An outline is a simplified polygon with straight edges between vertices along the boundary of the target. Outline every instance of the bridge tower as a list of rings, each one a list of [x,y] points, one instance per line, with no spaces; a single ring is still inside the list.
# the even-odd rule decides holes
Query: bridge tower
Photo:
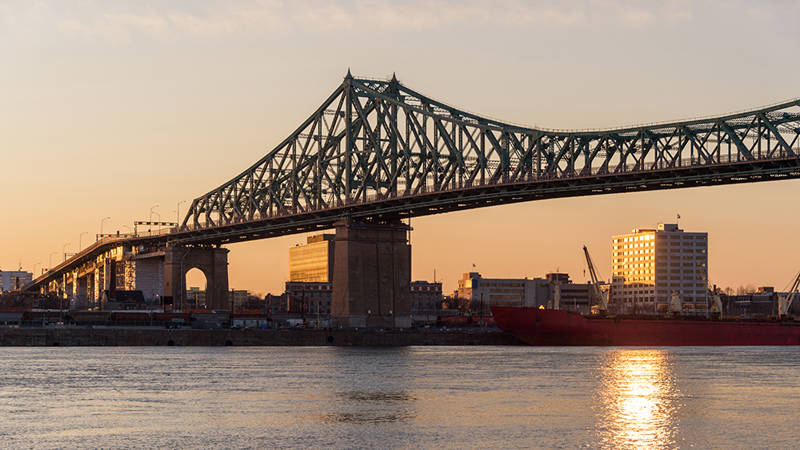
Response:
[[[410,309],[411,248],[407,238],[409,227],[399,221],[377,224],[345,220],[336,224],[336,234],[334,242],[334,268],[331,313],[334,326],[372,328],[402,328],[411,326]]]

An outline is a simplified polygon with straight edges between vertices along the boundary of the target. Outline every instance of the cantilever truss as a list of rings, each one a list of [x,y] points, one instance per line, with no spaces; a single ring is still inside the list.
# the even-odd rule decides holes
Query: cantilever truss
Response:
[[[254,232],[281,218],[289,228],[293,218],[306,218],[320,226],[329,226],[333,216],[352,215],[366,219],[413,216],[540,198],[753,181],[800,176],[800,100],[721,117],[598,131],[561,131],[527,128],[503,123],[455,109],[403,86],[395,78],[385,81],[352,78],[348,73],[341,86],[290,136],[245,172],[205,195],[194,200],[181,226],[186,242],[203,240],[187,237],[206,230],[206,241],[226,242],[267,237]]]

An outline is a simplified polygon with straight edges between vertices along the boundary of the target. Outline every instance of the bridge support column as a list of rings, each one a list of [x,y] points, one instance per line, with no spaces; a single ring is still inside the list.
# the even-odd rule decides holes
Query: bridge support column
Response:
[[[60,297],[63,299],[68,299],[70,294],[72,293],[72,287],[68,279],[68,273],[64,272],[62,275],[62,282],[60,288]]]
[[[106,309],[106,304],[108,301],[108,293],[117,290],[117,274],[116,270],[117,262],[110,258],[107,258],[103,264],[103,298],[100,302],[104,305],[102,309]]]
[[[332,312],[333,325],[341,327],[392,328],[410,326],[410,287],[411,249],[407,239],[408,226],[397,221],[387,224],[369,224],[350,222],[337,223],[334,245],[334,262]]]
[[[96,279],[97,271],[96,266],[93,270],[86,275],[87,284],[86,288],[87,300],[87,309],[95,307],[96,297],[97,299],[96,284],[97,280]]]
[[[219,310],[227,310],[231,308],[228,298],[228,266],[227,255],[229,250],[223,248],[201,247],[178,247],[166,247],[164,259],[164,287],[163,291],[165,303],[172,302],[173,308],[182,309],[191,307],[186,298],[186,273],[193,268],[198,268],[203,272],[206,278],[206,303],[208,308]]]
[[[141,290],[148,301],[153,302],[160,303],[160,299],[164,295],[163,290],[164,283],[163,278],[163,271],[164,267],[163,262],[160,258],[152,258],[150,259],[144,259],[136,261],[136,265],[135,282],[137,290]]]
[[[95,308],[100,308],[100,301],[102,294],[103,287],[102,266],[98,267],[96,266],[91,276],[93,280],[92,287],[92,297],[91,301],[92,303],[91,307]]]
[[[85,309],[88,307],[88,303],[89,287],[90,283],[89,279],[89,275],[85,275],[80,277],[79,278],[76,272],[75,291],[74,304],[70,305],[79,310]]]
[[[72,282],[71,281],[71,286],[70,291],[68,297],[70,301],[69,305],[71,306],[73,302],[77,299],[80,294],[79,275],[77,270],[73,270],[70,277]]]

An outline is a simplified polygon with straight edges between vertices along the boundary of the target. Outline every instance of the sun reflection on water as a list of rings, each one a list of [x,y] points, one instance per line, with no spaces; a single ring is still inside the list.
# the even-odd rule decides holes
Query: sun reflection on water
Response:
[[[660,350],[635,350],[623,349],[609,354],[602,376],[599,394],[600,405],[598,423],[604,446],[616,448],[664,448],[674,446],[677,427],[677,391],[667,353]]]

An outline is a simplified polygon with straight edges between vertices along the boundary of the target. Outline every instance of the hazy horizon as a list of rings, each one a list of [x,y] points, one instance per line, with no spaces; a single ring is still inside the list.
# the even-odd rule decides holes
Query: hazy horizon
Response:
[[[105,216],[104,232],[127,231],[133,220],[147,220],[152,205],[162,220],[175,220],[178,201],[190,201],[234,177],[277,145],[317,108],[350,69],[355,76],[390,78],[393,72],[406,86],[450,105],[509,122],[549,128],[601,128],[722,114],[800,97],[795,83],[800,61],[792,57],[800,46],[795,18],[800,17],[800,1],[753,2],[677,1],[643,3],[611,0],[571,2],[502,1],[489,5],[477,1],[385,2],[178,1],[167,5],[121,2],[6,2],[0,5],[0,54],[8,70],[0,71],[0,187],[5,199],[0,227],[0,270],[47,268],[52,252],[75,251],[82,232],[83,247],[93,240]],[[412,219],[412,279],[432,280],[434,269],[450,293],[463,272],[477,271],[488,277],[536,277],[557,269],[585,281],[582,245],[587,244],[603,278],[610,278],[611,236],[681,218],[681,229],[709,232],[709,282],[724,287],[772,285],[781,290],[800,269],[800,242],[794,234],[800,215],[791,205],[793,194],[800,193],[800,180],[535,201]],[[305,241],[305,234],[230,245],[230,288],[279,293],[288,277],[288,247]]]

